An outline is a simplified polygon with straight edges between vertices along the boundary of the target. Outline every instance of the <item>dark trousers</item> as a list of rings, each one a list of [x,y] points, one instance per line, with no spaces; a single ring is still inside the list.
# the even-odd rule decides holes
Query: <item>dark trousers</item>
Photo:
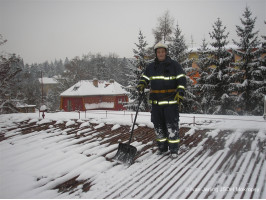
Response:
[[[177,153],[179,148],[179,124],[178,126],[179,120],[179,114],[178,105],[174,104],[175,105],[165,105],[161,106],[157,105],[152,105],[151,120],[153,122],[156,136],[157,140],[158,147],[160,151],[168,151],[168,146],[171,153]]]

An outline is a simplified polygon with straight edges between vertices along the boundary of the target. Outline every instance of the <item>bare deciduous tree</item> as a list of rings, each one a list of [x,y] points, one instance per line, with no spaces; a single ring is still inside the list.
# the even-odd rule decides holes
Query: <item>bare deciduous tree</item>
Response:
[[[174,18],[171,17],[169,11],[167,10],[162,16],[158,18],[158,24],[156,28],[152,30],[155,38],[155,43],[160,42],[158,41],[163,41],[165,43],[167,41],[171,41],[171,35],[173,31]]]

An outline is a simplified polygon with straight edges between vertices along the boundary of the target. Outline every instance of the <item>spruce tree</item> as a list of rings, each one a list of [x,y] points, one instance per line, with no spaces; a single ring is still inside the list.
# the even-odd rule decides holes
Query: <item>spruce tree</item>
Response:
[[[185,42],[184,35],[182,35],[182,32],[177,23],[176,28],[174,31],[174,35],[172,39],[172,41],[169,45],[169,54],[171,58],[179,63],[184,70],[186,74],[191,75],[196,71],[192,68],[192,60],[189,59],[189,55],[188,48]],[[188,76],[186,76],[187,81],[187,85],[185,98],[183,103],[184,107],[181,111],[186,112],[192,113],[190,112],[196,112],[198,106],[199,106],[197,102],[196,101],[196,97],[194,93],[194,89],[193,80]]]
[[[60,94],[58,92],[57,88],[54,89],[49,91],[46,97],[46,100],[45,104],[47,107],[49,111],[54,111],[59,110],[60,106]]]
[[[187,61],[188,55],[188,51],[187,53],[188,48],[185,42],[184,35],[182,35],[182,32],[178,24],[177,22],[176,29],[174,29],[174,36],[172,41],[169,45],[169,54],[172,59],[183,65],[185,64],[184,61]]]
[[[233,52],[241,58],[236,64],[242,72],[240,74],[238,83],[233,84],[234,91],[239,95],[239,97],[237,102],[244,115],[245,114],[262,114],[263,108],[263,97],[266,93],[265,78],[265,72],[263,67],[261,67],[260,57],[262,53],[259,47],[260,42],[258,38],[258,31],[254,31],[256,17],[252,18],[252,13],[248,7],[246,7],[244,13],[240,19],[242,26],[236,25],[236,31],[240,41],[233,40],[234,44],[238,46],[239,49]]]
[[[109,67],[108,69],[106,65],[106,61],[105,59],[101,54],[97,54],[96,57],[96,70],[97,68],[96,78],[98,78],[98,80],[108,80],[108,74],[110,74]]]
[[[264,84],[262,88],[261,89],[262,92],[265,96],[266,94],[266,55],[265,57],[266,53],[266,35],[262,35],[262,39],[263,39],[260,50],[261,51],[261,55],[265,55],[263,56],[261,56],[259,60],[260,61],[260,65],[262,65],[258,68],[260,68],[262,75],[264,78]],[[266,21],[264,21],[265,26],[266,25]],[[262,110],[261,111],[262,113]]]
[[[235,114],[233,104],[232,106],[233,98],[228,92],[230,84],[230,75],[231,71],[230,64],[234,56],[225,48],[228,43],[227,37],[228,39],[229,32],[226,33],[226,26],[223,26],[222,21],[218,18],[216,22],[215,22],[213,26],[213,31],[209,34],[212,40],[214,41],[209,44],[213,47],[210,53],[211,57],[208,60],[208,65],[213,68],[208,78],[209,85],[208,86],[210,91],[213,95],[214,98],[211,101],[211,112],[214,114]]]
[[[259,59],[261,67],[260,65],[260,67],[262,74],[264,78],[264,82],[266,85],[266,56],[261,56]],[[266,35],[262,35],[261,38],[262,36],[262,41],[260,49],[261,55],[265,55],[266,53]],[[264,21],[265,26],[266,25],[266,21]],[[265,93],[265,88],[264,91]]]
[[[37,72],[31,71],[31,68],[25,67],[24,67],[22,71],[16,78],[18,78],[16,88],[22,93],[24,97],[25,103],[30,104],[36,105],[36,109],[40,107],[41,99],[41,85],[39,81],[40,73],[40,71]]]
[[[118,78],[117,82],[121,84],[123,86],[127,86],[128,84],[128,80],[127,76],[124,76],[130,73],[129,72],[129,68],[127,67],[129,64],[129,63],[128,59],[124,57],[125,58],[120,58],[119,60],[119,64],[118,64],[120,72]]]
[[[114,53],[110,53],[108,57],[104,58],[106,59],[106,65],[108,72],[106,81],[110,80],[111,79],[116,80],[114,81],[120,82],[119,80],[121,72],[120,65],[118,57],[119,56]]]
[[[208,114],[209,113],[210,103],[213,97],[212,90],[212,85],[209,83],[208,78],[211,73],[211,68],[209,67],[208,60],[209,53],[210,49],[209,50],[208,45],[205,38],[204,38],[200,47],[198,50],[198,59],[196,60],[196,64],[197,64],[199,68],[197,70],[200,76],[197,80],[197,85],[196,83],[195,88],[197,95],[197,100],[200,104],[199,109],[200,113]]]
[[[128,108],[131,109],[135,110],[138,103],[139,94],[136,88],[136,87],[139,82],[141,76],[144,72],[146,68],[147,64],[147,45],[148,45],[141,31],[139,33],[138,39],[138,43],[135,43],[135,44],[137,48],[133,50],[135,59],[129,60],[130,62],[129,67],[130,71],[131,72],[127,75],[129,79],[128,84],[129,82],[129,87],[127,87],[127,89],[130,93],[129,98],[132,102],[128,104]],[[140,107],[140,110],[145,111],[149,109],[148,98],[148,94],[146,94],[144,99]]]

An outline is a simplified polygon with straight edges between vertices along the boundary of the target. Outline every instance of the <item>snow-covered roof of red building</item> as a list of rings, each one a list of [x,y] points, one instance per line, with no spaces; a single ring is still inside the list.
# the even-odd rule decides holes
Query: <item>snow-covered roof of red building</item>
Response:
[[[108,81],[104,81],[98,80],[98,84],[97,88],[93,83],[93,80],[82,80],[77,83],[62,93],[61,94],[60,96],[85,96],[104,95],[121,95],[129,93],[124,89],[123,89],[122,85],[121,85],[115,81],[112,82]]]

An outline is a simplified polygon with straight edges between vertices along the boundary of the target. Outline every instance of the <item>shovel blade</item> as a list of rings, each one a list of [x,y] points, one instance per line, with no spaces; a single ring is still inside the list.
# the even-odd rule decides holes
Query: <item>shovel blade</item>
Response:
[[[133,146],[128,144],[120,143],[119,142],[118,150],[114,158],[116,160],[124,163],[130,165],[133,163],[134,159],[134,158],[136,155],[137,151],[136,147]]]

